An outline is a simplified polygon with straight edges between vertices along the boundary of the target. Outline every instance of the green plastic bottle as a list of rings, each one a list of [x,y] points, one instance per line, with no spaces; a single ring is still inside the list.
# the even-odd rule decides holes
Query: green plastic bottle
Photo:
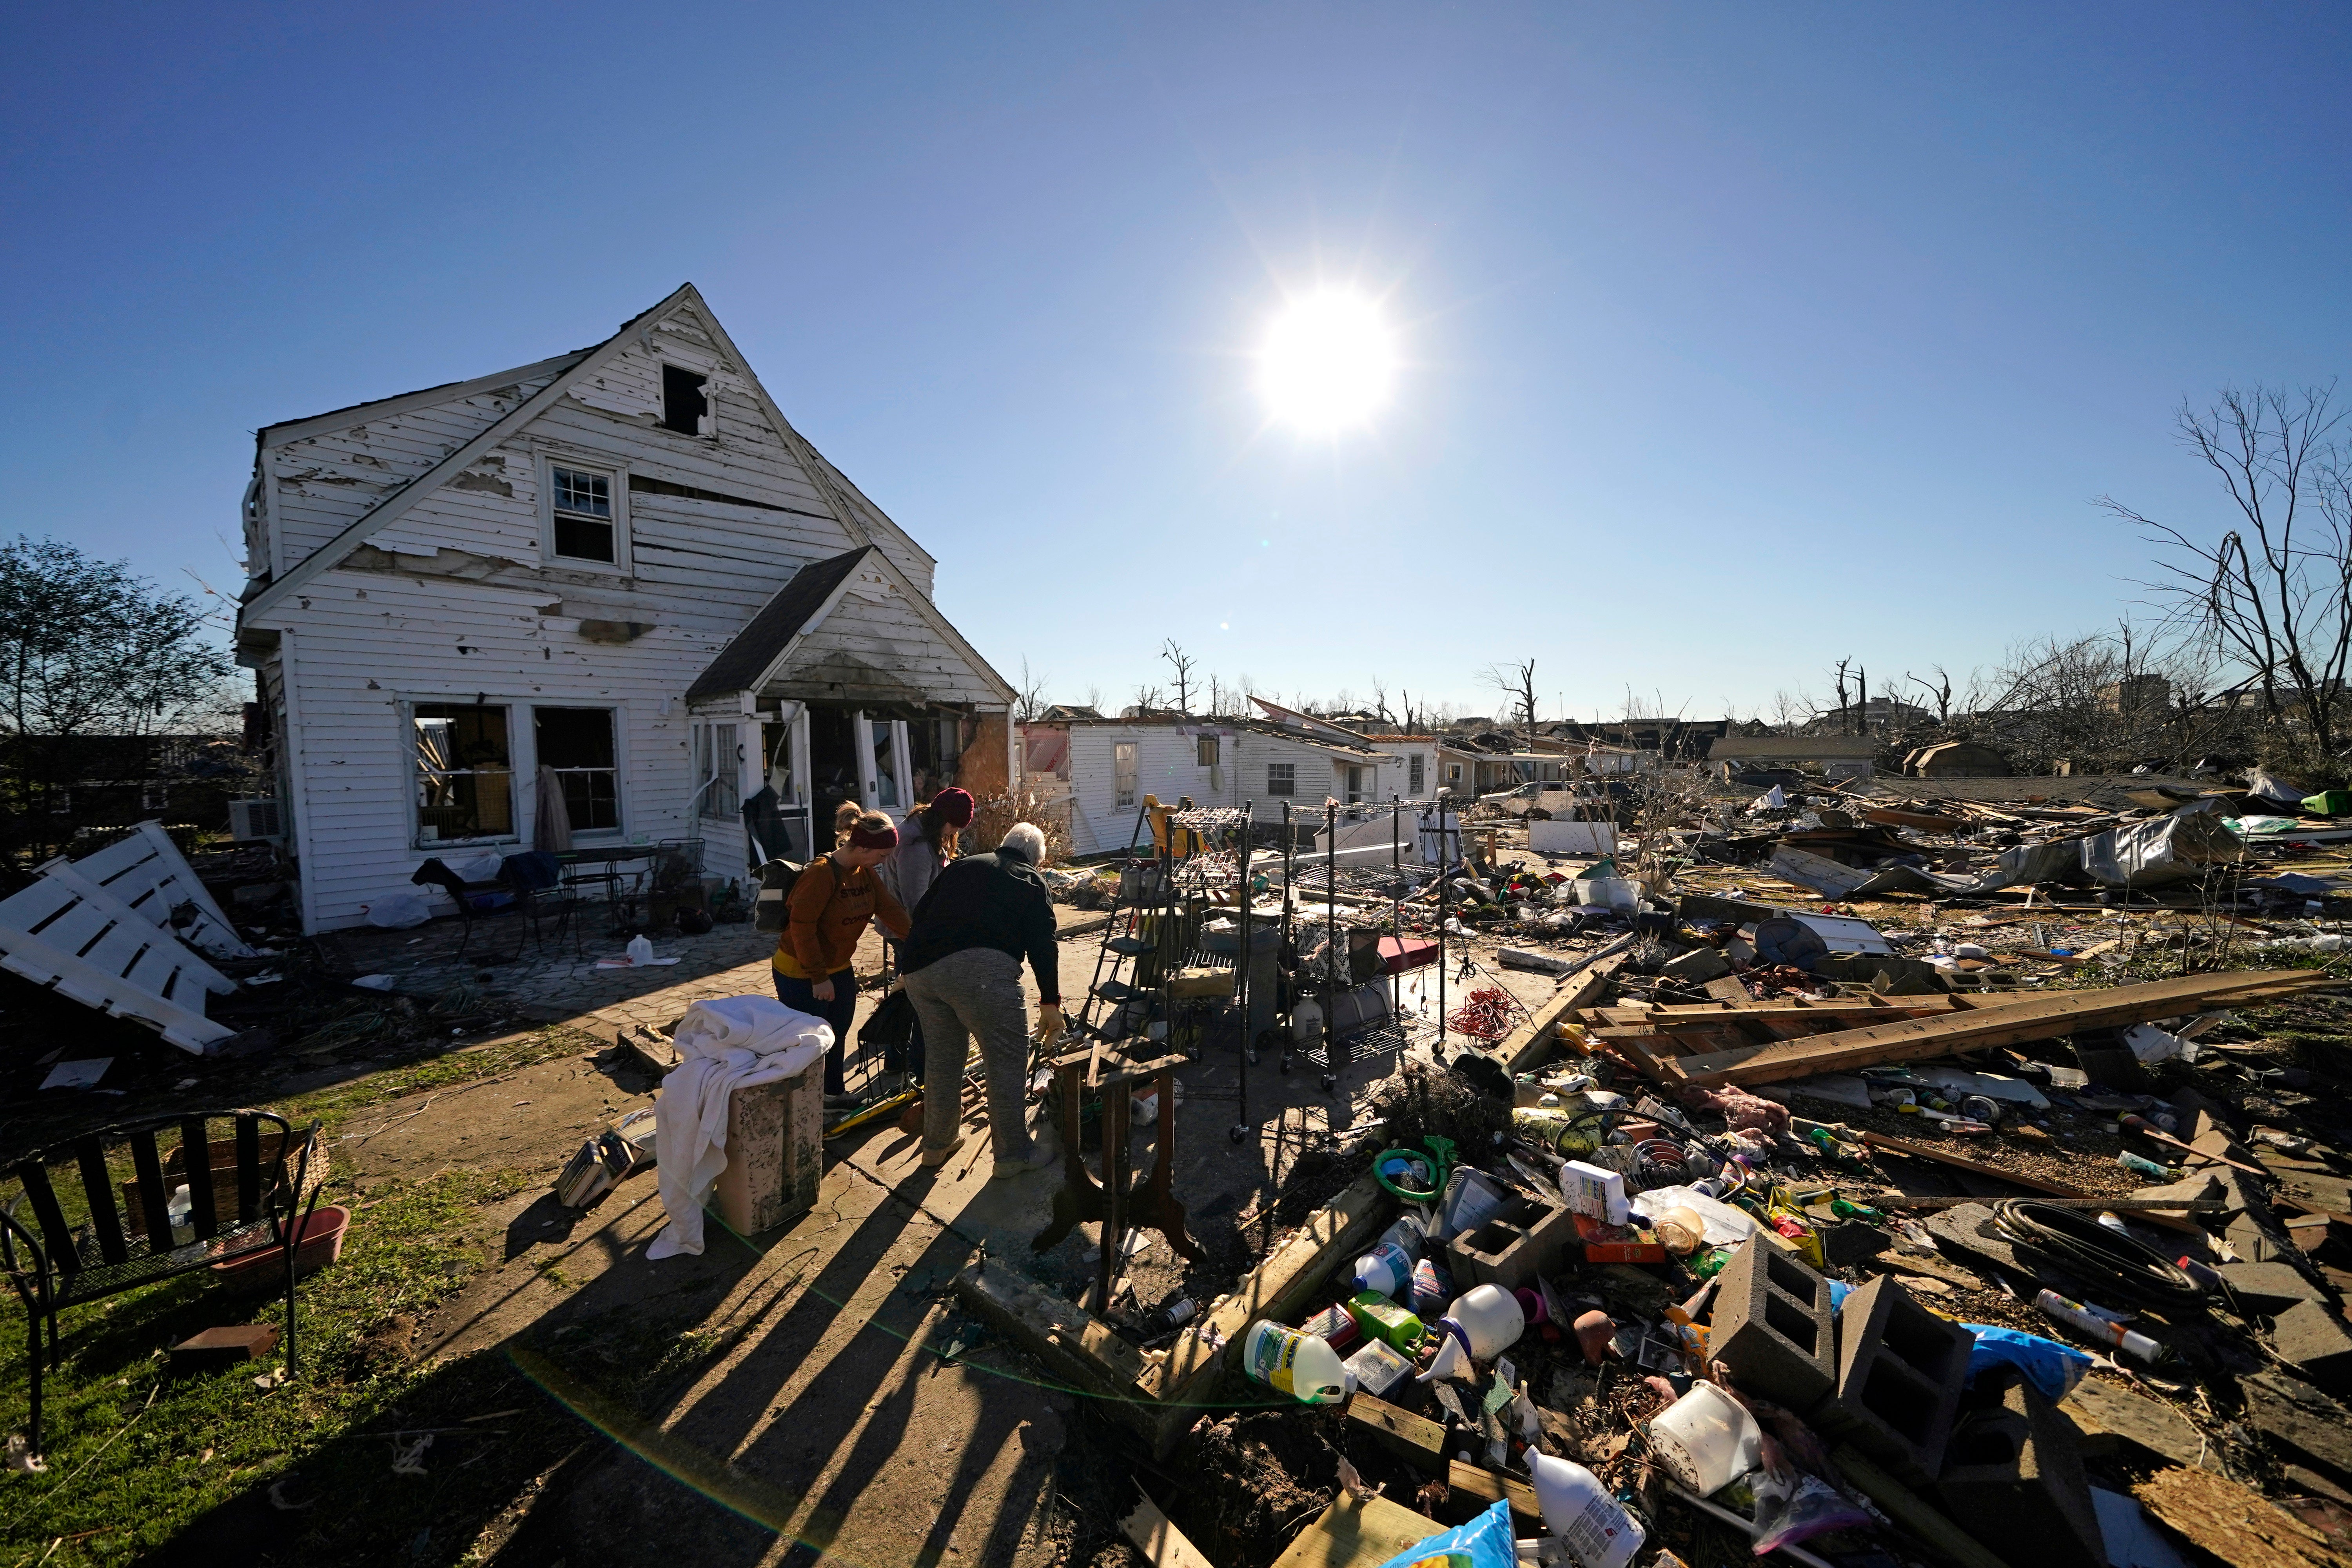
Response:
[[[1357,1293],[1345,1305],[1367,1339],[1382,1341],[1402,1354],[1413,1356],[1427,1331],[1416,1314],[1377,1292],[1367,1290]]]

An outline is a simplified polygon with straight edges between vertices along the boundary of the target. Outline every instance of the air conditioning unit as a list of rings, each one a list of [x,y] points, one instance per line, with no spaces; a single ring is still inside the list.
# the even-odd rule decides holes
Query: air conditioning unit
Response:
[[[283,805],[279,800],[273,798],[232,799],[228,802],[230,836],[233,839],[241,842],[261,841],[282,842],[287,836]]]

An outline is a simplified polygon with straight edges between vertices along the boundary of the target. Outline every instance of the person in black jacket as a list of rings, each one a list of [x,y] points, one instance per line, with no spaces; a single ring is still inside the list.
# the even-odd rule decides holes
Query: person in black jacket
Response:
[[[919,1021],[926,1056],[922,1163],[942,1165],[961,1145],[960,1093],[972,1034],[979,1036],[995,1155],[992,1180],[1013,1177],[1050,1165],[1054,1155],[1038,1148],[1028,1130],[1025,1110],[1028,1054],[1019,970],[1025,955],[1039,984],[1037,1038],[1050,1047],[1062,1033],[1055,918],[1048,892],[1035,868],[1044,856],[1044,834],[1024,822],[1009,830],[995,852],[960,858],[941,869],[916,910],[899,952],[905,988]]]

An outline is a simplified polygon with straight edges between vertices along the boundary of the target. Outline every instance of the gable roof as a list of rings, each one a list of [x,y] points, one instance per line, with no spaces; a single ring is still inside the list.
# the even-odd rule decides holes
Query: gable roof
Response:
[[[320,431],[344,428],[362,418],[379,418],[436,404],[456,401],[563,372],[596,350],[594,344],[525,366],[373,399],[262,426],[257,433],[257,446],[263,448],[287,444]]]
[[[556,405],[572,387],[651,331],[652,323],[678,310],[691,306],[752,391],[760,406],[837,522],[858,546],[871,545],[873,537],[834,469],[784,418],[690,281],[648,310],[629,320],[604,342],[588,350],[530,369],[570,362],[547,385],[419,475],[383,494],[371,509],[243,604],[239,620],[257,618],[346,559],[362,542],[400,518],[481,457]],[[893,537],[927,561],[933,559],[868,501],[865,510],[883,523]],[[390,404],[423,395],[413,394],[381,401]],[[503,385],[512,373],[488,380]],[[313,426],[315,419],[295,423]]]
[[[808,624],[825,611],[857,567],[874,551],[872,546],[862,547],[803,566],[737,633],[689,688],[686,698],[689,705],[722,694],[752,689]]]
[[[928,597],[918,592],[884,551],[868,544],[802,567],[720,651],[687,693],[689,706],[733,692],[760,689],[789,665],[803,638],[817,630],[848,595],[861,569],[884,575],[933,631],[1009,704],[1014,698],[1013,689],[970,645]]]

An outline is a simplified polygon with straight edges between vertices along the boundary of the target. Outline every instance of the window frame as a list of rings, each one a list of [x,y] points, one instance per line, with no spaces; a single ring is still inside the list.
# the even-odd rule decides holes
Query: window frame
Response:
[[[1118,741],[1113,742],[1112,760],[1114,810],[1127,810],[1135,808],[1140,796],[1139,779],[1139,742],[1133,741]]]
[[[1425,754],[1416,751],[1408,753],[1408,773],[1409,782],[1406,793],[1412,798],[1419,798],[1426,788]]]
[[[531,734],[530,778],[533,785],[532,819],[535,837],[538,775],[542,767],[551,767],[539,753],[538,714],[541,710],[594,710],[605,712],[612,731],[613,763],[609,770],[553,768],[559,773],[609,772],[613,774],[613,791],[615,823],[611,827],[585,827],[572,823],[571,831],[575,842],[583,839],[594,844],[627,841],[629,816],[625,783],[628,773],[625,744],[624,710],[616,704],[557,700],[530,702]]]
[[[546,564],[572,570],[607,573],[624,576],[634,575],[627,466],[604,459],[546,452],[541,456],[539,509],[542,560]],[[558,553],[556,547],[556,472],[559,468],[606,479],[611,492],[614,559],[610,562]]]
[[[1285,762],[1268,762],[1266,765],[1266,790],[1269,797],[1276,799],[1294,799],[1297,797],[1297,763],[1295,760]],[[1276,783],[1278,774],[1284,776],[1280,784]]]
[[[691,817],[697,821],[732,822],[740,818],[744,742],[741,737],[742,720],[698,720],[694,724],[693,751],[696,794]]]
[[[1195,737],[1196,768],[1213,769],[1221,767],[1222,743],[1219,736],[1204,734]]]
[[[408,844],[413,853],[436,857],[446,849],[524,842],[518,782],[525,764],[518,756],[514,700],[502,697],[493,701],[474,701],[461,694],[423,694],[403,698],[397,705],[406,773],[405,799],[408,822]],[[504,714],[509,830],[502,833],[424,840],[422,789],[424,779],[417,739],[418,710],[425,708],[496,708]]]
[[[717,435],[716,403],[711,392],[712,374],[677,360],[660,359],[656,361],[657,375],[661,379],[660,410],[656,416],[656,426],[668,433],[700,440],[713,440]],[[704,409],[698,421],[698,428],[691,432],[681,430],[667,422],[668,408],[667,372],[674,371],[698,378]]]

